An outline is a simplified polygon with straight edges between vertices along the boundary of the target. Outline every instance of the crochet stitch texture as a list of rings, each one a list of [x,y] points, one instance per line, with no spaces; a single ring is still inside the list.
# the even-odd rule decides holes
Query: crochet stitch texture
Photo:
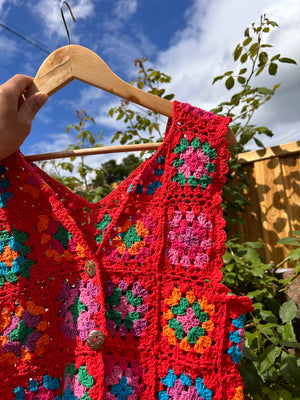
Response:
[[[230,120],[175,101],[173,108],[173,117],[168,123],[165,138],[158,151],[133,172],[120,186],[97,204],[90,204],[61,185],[32,163],[27,163],[21,154],[17,153],[0,162],[0,381],[2,400],[155,400],[243,400],[242,380],[237,369],[241,356],[245,315],[252,307],[249,298],[233,296],[221,282],[225,235],[221,206],[221,190],[228,168],[226,163],[229,157],[225,136]],[[102,331],[102,344],[96,350],[88,339],[94,329]]]

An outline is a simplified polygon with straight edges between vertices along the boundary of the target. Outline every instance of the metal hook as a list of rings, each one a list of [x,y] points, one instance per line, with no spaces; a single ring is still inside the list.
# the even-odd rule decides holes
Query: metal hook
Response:
[[[75,23],[76,21],[76,20],[73,14],[70,5],[66,2],[68,1],[62,0],[60,3],[60,5],[61,15],[64,23],[68,38],[68,42],[70,46],[71,42],[70,41],[70,36],[66,21],[64,16],[63,9],[63,4],[65,3],[67,6],[70,12],[72,18]]]

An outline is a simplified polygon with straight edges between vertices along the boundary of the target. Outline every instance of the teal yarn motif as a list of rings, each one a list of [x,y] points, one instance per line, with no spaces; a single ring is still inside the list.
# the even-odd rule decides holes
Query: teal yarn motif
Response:
[[[32,248],[24,244],[28,239],[28,235],[24,232],[20,232],[14,227],[11,232],[11,233],[4,229],[5,230],[0,231],[0,286],[4,286],[5,282],[9,282],[10,284],[14,284],[18,282],[19,276],[25,278],[29,278],[30,274],[30,269],[33,265],[34,261],[26,258],[30,252]]]
[[[199,185],[203,191],[212,183],[212,175],[215,171],[215,165],[213,161],[217,156],[216,150],[210,146],[208,142],[201,143],[197,137],[190,141],[185,138],[181,138],[179,144],[174,148],[174,152],[179,156],[174,159],[172,166],[176,169],[176,172],[172,179],[173,182],[179,183],[181,187],[188,185],[193,189],[197,188]]]

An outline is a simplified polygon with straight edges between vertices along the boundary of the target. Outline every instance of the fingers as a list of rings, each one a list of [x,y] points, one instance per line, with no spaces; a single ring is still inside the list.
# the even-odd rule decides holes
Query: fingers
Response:
[[[5,91],[6,95],[10,98],[19,98],[30,86],[33,81],[33,78],[25,75],[16,75],[10,79],[4,84],[2,85],[2,89]]]
[[[44,93],[35,93],[35,94],[29,97],[22,105],[19,110],[19,118],[24,120],[25,122],[31,126],[31,124],[36,114],[42,107],[46,102],[48,98],[48,96]]]

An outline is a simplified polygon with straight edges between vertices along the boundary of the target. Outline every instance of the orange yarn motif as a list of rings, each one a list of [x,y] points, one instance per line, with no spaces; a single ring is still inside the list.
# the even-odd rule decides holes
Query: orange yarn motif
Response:
[[[28,301],[25,309],[19,305],[16,307],[13,315],[7,310],[2,313],[0,317],[0,341],[2,346],[2,350],[0,354],[0,363],[8,362],[10,364],[14,364],[19,362],[19,359],[26,361],[30,361],[32,355],[38,356],[42,356],[45,347],[49,342],[50,338],[46,331],[48,327],[48,321],[44,319],[45,309],[42,307],[37,305],[32,301]]]
[[[169,343],[172,345],[179,343],[179,347],[183,350],[187,352],[193,347],[198,354],[203,354],[205,348],[210,347],[212,343],[211,339],[208,335],[214,328],[214,323],[208,318],[215,313],[215,306],[208,303],[204,296],[200,300],[195,297],[192,291],[187,291],[184,296],[178,288],[174,288],[173,292],[169,298],[165,299],[165,303],[170,307],[164,312],[163,317],[167,321],[167,325],[163,326],[163,335],[168,337]]]

